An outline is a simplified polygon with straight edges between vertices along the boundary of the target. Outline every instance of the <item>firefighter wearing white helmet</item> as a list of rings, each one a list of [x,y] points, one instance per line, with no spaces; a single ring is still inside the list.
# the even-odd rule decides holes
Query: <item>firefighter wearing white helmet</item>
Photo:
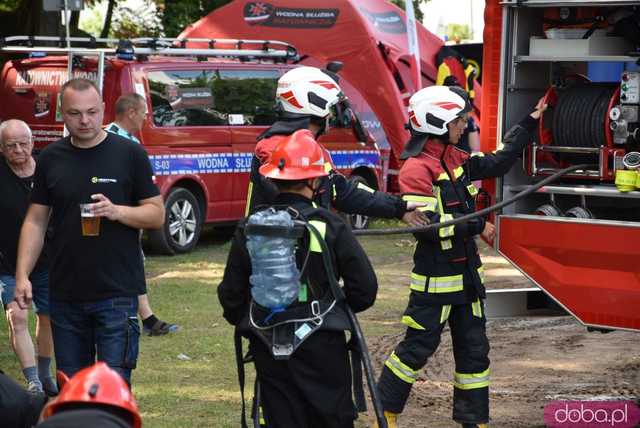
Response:
[[[438,347],[445,324],[449,324],[453,340],[455,371],[453,375],[453,419],[464,427],[484,426],[489,420],[489,346],[485,327],[483,269],[474,238],[479,235],[492,240],[496,229],[483,218],[478,218],[463,223],[415,234],[418,242],[414,254],[414,266],[410,275],[411,299],[401,321],[408,326],[406,336],[386,360],[378,385],[381,399],[390,428],[396,427],[397,415],[402,412],[413,384],[418,378],[419,371]],[[456,147],[465,128],[472,106],[464,90],[458,87],[432,86],[419,91],[411,97],[409,105],[409,127],[412,135],[401,156],[405,161],[398,176],[403,200],[425,203],[424,211],[431,223],[448,221],[474,212],[477,190],[472,181],[505,175],[529,143],[538,120],[546,106],[541,99],[534,111],[511,129],[503,139],[504,149],[494,153],[477,153],[472,156]]]
[[[335,105],[342,104],[341,112],[345,110],[346,100],[338,83],[339,77],[330,71],[305,66],[289,70],[279,79],[276,94],[279,116],[277,121],[259,137],[251,167],[250,182],[245,215],[249,215],[258,207],[272,204],[277,194],[275,186],[259,174],[259,167],[269,160],[271,153],[278,144],[299,129],[309,129],[316,139],[328,131],[330,118]],[[314,197],[316,204],[325,208],[333,207],[342,212],[352,214],[359,214],[375,217],[402,219],[412,225],[425,224],[425,216],[414,209],[421,204],[404,201],[399,197],[375,191],[362,183],[354,183],[336,171],[329,152],[324,148],[325,168],[330,174],[324,178]]]
[[[287,72],[279,79],[276,94],[277,101],[285,112],[294,117],[312,116],[322,118],[329,116],[332,107],[345,97],[337,82],[328,74],[315,67],[300,67]]]

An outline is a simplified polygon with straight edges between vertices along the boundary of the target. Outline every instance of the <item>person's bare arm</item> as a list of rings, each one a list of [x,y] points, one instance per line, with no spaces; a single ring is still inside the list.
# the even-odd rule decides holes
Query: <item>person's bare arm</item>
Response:
[[[22,226],[19,240],[16,269],[16,281],[15,300],[22,310],[30,307],[32,298],[31,284],[29,280],[29,277],[38,259],[42,250],[50,213],[50,206],[32,203],[28,210]]]
[[[94,194],[91,198],[97,202],[91,205],[92,212],[97,216],[102,216],[114,221],[118,221],[130,227],[138,229],[158,229],[164,224],[165,214],[164,204],[161,195],[138,201],[139,206],[129,206],[113,204],[107,197],[102,194]]]

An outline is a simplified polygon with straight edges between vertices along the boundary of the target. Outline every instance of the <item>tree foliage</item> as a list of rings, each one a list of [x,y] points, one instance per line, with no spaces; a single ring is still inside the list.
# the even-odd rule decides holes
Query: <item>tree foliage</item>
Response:
[[[463,40],[468,40],[472,38],[471,31],[468,24],[461,24],[451,23],[447,25],[445,34],[446,34],[448,40],[454,40],[458,41]]]
[[[119,8],[113,19],[112,26],[109,36],[120,39],[124,39],[138,37],[158,37],[164,35],[162,25],[162,21],[155,4],[152,0],[144,0],[142,7],[136,10],[128,6],[124,6]]]
[[[210,12],[231,2],[233,0],[158,0],[162,13],[162,24],[164,28],[165,35],[168,37],[174,37],[181,33],[184,28],[210,13]]]
[[[419,5],[427,2],[429,0],[412,0],[413,4],[416,21],[421,22],[422,22],[424,16],[419,6]],[[405,10],[406,4],[405,5],[405,0],[388,0],[392,3]]]

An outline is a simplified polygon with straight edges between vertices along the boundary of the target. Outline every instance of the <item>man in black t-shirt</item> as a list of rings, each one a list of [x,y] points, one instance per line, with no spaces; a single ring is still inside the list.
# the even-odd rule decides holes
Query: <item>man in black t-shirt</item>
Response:
[[[7,120],[0,125],[0,193],[0,222],[2,229],[0,236],[0,296],[6,313],[12,347],[19,361],[27,383],[27,390],[33,393],[42,393],[43,389],[51,396],[58,392],[50,371],[50,366],[53,348],[49,315],[48,274],[46,259],[44,252],[37,261],[30,278],[37,322],[36,339],[38,346],[37,360],[34,346],[28,328],[28,310],[20,308],[14,300],[17,249],[20,229],[28,207],[36,163],[31,153],[33,148],[31,131],[26,123],[20,120]]]
[[[63,85],[61,92],[61,113],[70,135],[46,147],[40,155],[36,170],[31,203],[21,231],[16,274],[16,300],[22,308],[31,301],[31,284],[28,277],[41,250],[47,223],[51,223],[53,231],[50,249],[50,310],[57,368],[70,376],[93,363],[96,357],[115,369],[130,383],[131,369],[136,367],[140,329],[137,319],[137,296],[144,293],[144,273],[138,238],[138,229],[160,228],[164,220],[164,206],[158,190],[152,180],[151,164],[143,147],[102,130],[104,104],[95,83],[85,79],[72,79]],[[99,234],[92,236],[82,229],[80,206],[89,202],[87,214],[99,217]]]

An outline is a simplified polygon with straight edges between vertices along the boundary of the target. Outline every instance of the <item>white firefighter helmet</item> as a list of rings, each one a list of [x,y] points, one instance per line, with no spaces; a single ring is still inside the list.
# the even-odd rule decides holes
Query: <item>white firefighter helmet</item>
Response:
[[[436,135],[443,135],[448,132],[447,124],[466,113],[470,111],[472,107],[467,94],[463,89],[455,86],[450,87],[446,86],[432,86],[422,89],[415,93],[409,100],[409,122],[412,129],[418,132]]]
[[[330,112],[331,107],[339,102],[343,95],[341,89],[334,79],[319,69],[314,67],[303,66],[298,68],[293,69],[287,72],[279,79],[276,94],[276,100],[282,107],[285,113],[292,113],[297,115],[308,116],[326,117]]]

